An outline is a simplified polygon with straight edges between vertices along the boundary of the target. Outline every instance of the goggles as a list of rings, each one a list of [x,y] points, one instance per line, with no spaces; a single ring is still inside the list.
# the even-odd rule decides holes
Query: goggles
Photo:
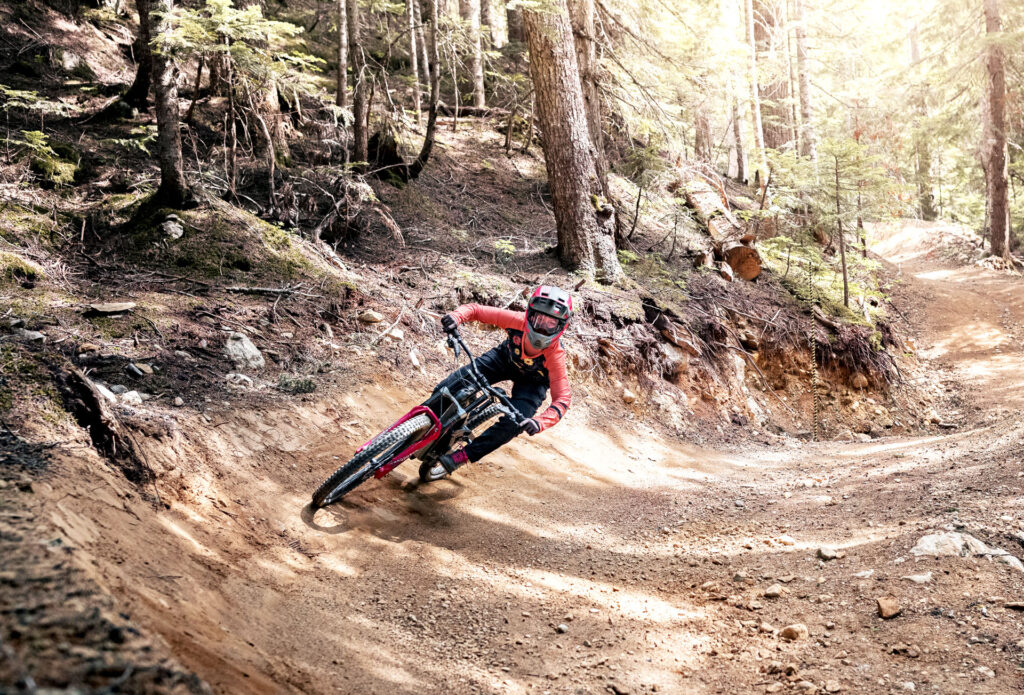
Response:
[[[532,328],[538,333],[545,336],[553,336],[559,333],[562,329],[564,325],[564,321],[555,317],[539,312],[530,312],[529,323]]]

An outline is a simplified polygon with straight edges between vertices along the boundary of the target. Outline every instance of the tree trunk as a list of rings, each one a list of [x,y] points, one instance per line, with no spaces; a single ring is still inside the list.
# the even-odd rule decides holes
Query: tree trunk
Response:
[[[863,213],[862,192],[863,182],[858,180],[857,209],[857,219],[856,221],[859,238],[862,246],[861,250],[862,258],[866,259],[868,256],[866,233],[863,220]]]
[[[777,69],[778,61],[771,58],[778,55],[779,49],[776,43],[779,18],[777,0],[755,0],[753,7],[754,17],[754,42],[758,54],[757,61],[763,75],[765,66],[771,68],[766,72],[771,76],[764,80],[764,84],[759,84],[759,100],[762,111],[762,124],[765,147],[781,150],[789,140],[789,110],[785,103],[788,97],[787,83],[780,75]]]
[[[767,172],[764,135],[759,94],[753,8],[752,0],[745,0],[746,28],[746,35],[748,46],[748,79],[751,96],[751,110],[754,139],[755,156],[758,163],[753,178],[760,186],[764,185]]]
[[[566,0],[555,0],[541,11],[523,10],[524,25],[530,52],[530,73],[535,89],[537,118],[542,132],[546,166],[557,228],[559,257],[568,268],[581,270],[609,283],[619,280],[622,274],[616,253],[614,238],[615,228],[614,209],[604,198],[590,139],[579,71]]]
[[[264,121],[260,128],[260,135],[266,141],[262,143],[265,156],[274,157],[276,161],[286,164],[290,158],[290,150],[286,134],[285,118],[281,111],[281,103],[277,84],[273,79],[269,79],[267,83],[260,87],[254,99],[256,105],[252,108],[259,109],[260,113],[253,114],[257,117],[263,115]],[[235,0],[241,8],[256,6],[263,8],[263,0]],[[255,41],[256,45],[262,48],[266,48],[265,42]],[[269,138],[265,137],[269,132]]]
[[[340,107],[345,107],[347,103],[348,39],[347,17],[346,0],[338,0],[338,65],[336,79],[336,104]]]
[[[423,3],[419,0],[413,0],[417,38],[417,44],[420,54],[419,64],[422,74],[422,79],[421,84],[425,86],[429,85],[431,81],[429,69],[430,61],[430,57],[428,53],[428,45],[424,28],[423,9]]]
[[[918,192],[918,211],[921,218],[928,221],[936,219],[932,189],[930,140],[933,134],[925,131],[925,121],[927,117],[927,91],[922,85],[912,99],[919,120],[914,137],[915,155],[915,175]],[[920,53],[918,39],[918,28],[915,24],[910,30],[909,35],[912,67],[920,61]]]
[[[422,121],[421,107],[421,94],[419,78],[419,62],[416,31],[415,6],[419,0],[407,0],[407,16],[409,32],[410,59],[415,113],[418,126]]]
[[[161,171],[161,179],[156,198],[160,203],[170,207],[181,207],[190,196],[183,169],[183,160],[180,133],[180,119],[177,89],[178,72],[170,55],[153,52],[153,72],[155,99],[155,107],[158,129],[159,162]],[[154,21],[152,25],[153,33],[158,35],[169,30],[167,23],[167,14],[172,10],[173,0],[154,0],[148,9],[152,12],[146,21]]]
[[[349,61],[352,67],[353,75],[353,162],[366,162],[368,158],[368,129],[369,107],[367,103],[367,71],[361,36],[360,8],[357,0],[347,0],[347,25],[349,40]]]
[[[136,0],[139,17],[139,32],[133,47],[137,61],[137,72],[132,85],[123,97],[123,101],[141,112],[147,112],[149,108],[149,93],[152,85],[153,57],[151,48],[150,9],[150,0]]]
[[[494,21],[493,4],[495,0],[480,0],[480,20],[482,27],[483,38],[487,48],[500,48],[500,38],[497,33],[497,29]]]
[[[835,199],[837,220],[837,225],[840,249],[843,284],[843,288],[844,306],[849,308],[849,291],[848,274],[846,256],[845,234],[843,228],[841,215],[840,190],[839,157],[835,155]]]
[[[787,78],[789,122],[789,136],[797,152],[799,152],[800,142],[798,130],[799,118],[797,110],[797,88],[794,61],[794,53],[792,45],[792,27],[793,19],[791,9],[791,0],[786,0],[784,22],[786,35],[785,44],[785,57],[787,73]]]
[[[736,174],[736,179],[741,182],[745,180],[746,176],[745,165],[745,155],[742,136],[742,132],[740,116],[738,104],[738,100],[734,97],[731,104],[731,110],[732,128],[737,167]]]
[[[237,171],[238,119],[236,106],[234,76],[234,68],[231,60],[225,58],[224,65],[226,76],[226,87],[228,98],[228,109],[225,136],[230,136],[230,147],[226,147],[228,180],[229,188],[232,198],[237,198]],[[230,50],[230,38],[223,36],[222,41],[226,49]],[[229,54],[226,50],[225,56]]]
[[[601,97],[597,71],[595,13],[594,0],[568,0],[573,36],[581,82],[584,104],[586,112],[588,130],[602,172],[608,170],[604,160]]]
[[[990,212],[990,240],[992,255],[1010,259],[1009,235],[1010,231],[1008,189],[1008,163],[1005,119],[1006,82],[1003,49],[994,40],[1002,31],[998,0],[984,0],[984,10],[987,36],[991,40],[987,52],[988,90],[988,119],[985,130],[987,137],[983,147],[987,150],[987,199]]]
[[[272,147],[274,152],[270,153],[280,165],[287,166],[290,162],[290,149],[287,137],[287,127],[285,116],[281,110],[281,102],[278,85],[272,80],[262,91],[262,103],[260,107],[266,115],[265,120],[270,136],[268,147]]]
[[[817,161],[817,146],[816,135],[813,120],[813,104],[810,92],[809,64],[807,46],[805,17],[803,5],[803,0],[795,0],[797,56],[797,68],[799,84],[800,118],[800,137],[801,155],[810,157],[813,161]]]
[[[458,117],[459,113],[458,106],[461,101],[457,71],[458,67],[458,57],[454,47],[450,47],[449,53],[450,55],[449,66],[453,91],[453,107],[451,127],[452,132],[457,131]]]
[[[694,123],[695,132],[694,151],[694,156],[696,160],[709,164],[713,164],[713,155],[714,145],[710,117],[708,111],[708,94],[696,108]]]
[[[932,161],[930,143],[931,133],[921,131],[916,144],[916,175],[918,192],[919,212],[921,219],[928,221],[937,219],[933,190],[933,178],[931,172]]]
[[[196,76],[193,89],[192,98],[188,109],[184,117],[184,122],[191,125],[195,108],[199,99],[202,76],[206,61],[205,55],[201,55],[198,61]]]
[[[526,36],[522,9],[518,6],[512,7],[506,7],[507,35],[509,42],[513,42],[526,43]]]
[[[480,8],[480,0],[460,0],[459,4],[461,17],[468,27],[468,36],[471,47],[470,68],[473,90],[473,105],[481,108],[486,106],[481,31]]]
[[[573,34],[590,139],[593,146],[592,153],[598,171],[598,175],[605,198],[610,202],[615,203],[608,181],[609,166],[604,146],[601,92],[597,63],[595,11],[595,0],[567,0]],[[625,232],[621,224],[621,219],[616,217],[616,244],[622,244]]]
[[[209,89],[211,94],[220,95],[223,89],[224,75],[224,55],[215,52],[208,55],[207,60],[209,67]]]
[[[435,138],[440,86],[440,66],[437,36],[438,17],[437,0],[427,0],[427,10],[429,14],[430,29],[429,34],[429,60],[428,64],[430,79],[430,102],[425,137],[420,153],[409,169],[410,178],[414,179],[419,176],[429,159]]]

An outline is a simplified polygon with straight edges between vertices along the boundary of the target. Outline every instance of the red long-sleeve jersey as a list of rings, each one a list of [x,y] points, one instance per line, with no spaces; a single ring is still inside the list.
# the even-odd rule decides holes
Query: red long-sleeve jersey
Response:
[[[510,354],[514,362],[525,372],[546,373],[550,390],[551,404],[540,416],[535,418],[542,431],[558,423],[570,407],[571,401],[571,391],[567,375],[564,351],[558,341],[536,355],[529,354],[524,340],[526,313],[475,304],[467,304],[459,307],[452,312],[460,324],[472,321],[476,321],[505,329],[508,334]]]

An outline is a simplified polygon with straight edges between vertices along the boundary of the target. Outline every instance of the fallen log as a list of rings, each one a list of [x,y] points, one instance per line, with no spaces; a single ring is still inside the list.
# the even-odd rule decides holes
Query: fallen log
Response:
[[[826,326],[838,331],[840,327],[839,323],[827,316],[819,306],[815,305],[812,308],[812,315],[816,320]]]
[[[761,274],[761,260],[757,251],[750,246],[739,243],[723,250],[724,261],[730,266],[736,275],[747,280],[753,280]]]
[[[726,279],[731,280],[733,274],[746,280],[754,280],[760,275],[762,268],[761,260],[757,251],[752,247],[753,235],[748,234],[729,212],[721,194],[701,179],[694,178],[685,187],[685,199],[705,225],[711,238],[715,255],[727,264],[731,272],[727,273],[720,271]]]
[[[116,403],[116,397],[105,387],[100,387],[80,369],[55,369],[56,382],[65,408],[89,435],[95,449],[117,465],[128,480],[140,484],[153,481],[154,475],[127,429],[111,407]]]
[[[457,117],[500,117],[507,118],[509,115],[509,110],[496,107],[485,107],[462,105],[457,105]],[[437,115],[449,117],[456,115],[456,107],[451,106],[440,101],[437,106]],[[429,106],[425,103],[422,108],[423,111],[429,111]]]

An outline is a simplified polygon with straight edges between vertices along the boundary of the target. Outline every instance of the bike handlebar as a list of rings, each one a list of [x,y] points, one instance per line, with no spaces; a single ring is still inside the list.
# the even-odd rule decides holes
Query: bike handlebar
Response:
[[[448,344],[453,350],[457,359],[460,349],[466,354],[470,368],[470,373],[477,385],[483,390],[497,399],[505,414],[514,420],[519,427],[525,426],[527,418],[521,418],[520,414],[507,397],[503,393],[492,387],[479,371],[475,358],[462,338],[457,326],[448,331]]]

